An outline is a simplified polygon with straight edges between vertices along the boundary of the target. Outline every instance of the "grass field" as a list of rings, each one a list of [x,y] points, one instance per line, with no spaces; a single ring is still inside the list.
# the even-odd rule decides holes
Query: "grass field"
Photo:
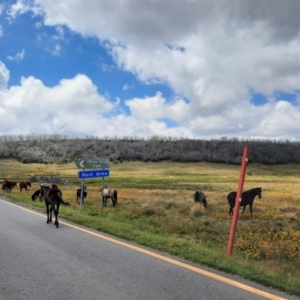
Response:
[[[105,185],[118,189],[118,206],[113,209],[110,200],[100,216],[100,192],[101,179],[86,180],[88,196],[80,214],[76,200],[76,191],[80,183],[77,177],[78,170],[74,164],[58,165],[24,164],[9,160],[0,160],[0,179],[23,180],[35,175],[47,175],[71,180],[75,185],[60,185],[65,200],[72,202],[70,207],[60,207],[60,217],[122,238],[225,271],[243,276],[248,279],[300,296],[300,197],[299,193],[300,183],[300,165],[280,165],[270,166],[249,164],[243,190],[259,186],[263,190],[261,199],[255,198],[252,218],[248,206],[243,216],[240,211],[233,253],[230,257],[226,255],[231,219],[228,214],[229,207],[226,198],[229,192],[237,189],[240,166],[200,163],[178,163],[164,162],[158,163],[126,162],[110,165],[111,176],[105,179]],[[1,193],[16,202],[22,202],[44,212],[44,203],[37,201],[33,202],[29,196],[38,188],[38,183],[33,183],[31,190],[24,193],[15,188],[11,193]],[[193,193],[198,188],[206,194],[208,202],[207,210],[193,203]]]

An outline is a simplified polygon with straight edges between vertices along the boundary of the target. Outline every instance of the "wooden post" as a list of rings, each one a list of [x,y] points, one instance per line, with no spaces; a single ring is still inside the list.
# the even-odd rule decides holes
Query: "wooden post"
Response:
[[[241,198],[243,187],[246,169],[247,164],[248,160],[249,147],[245,147],[244,150],[240,172],[238,187],[233,215],[231,225],[229,238],[227,250],[227,255],[231,256],[233,247],[234,240],[236,229],[239,212]]]

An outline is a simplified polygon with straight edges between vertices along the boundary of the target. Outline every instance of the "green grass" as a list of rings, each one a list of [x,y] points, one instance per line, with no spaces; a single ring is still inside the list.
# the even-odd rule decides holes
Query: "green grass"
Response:
[[[71,207],[61,207],[60,214],[61,218],[101,231],[202,264],[231,273],[239,275],[251,280],[300,296],[300,217],[300,197],[298,193],[300,186],[300,180],[297,176],[300,170],[300,166],[296,165],[267,166],[261,165],[249,165],[247,170],[251,175],[246,176],[244,189],[260,186],[263,188],[263,198],[254,200],[254,217],[252,218],[247,209],[244,215],[239,218],[232,257],[226,255],[231,219],[228,215],[228,207],[226,196],[229,192],[236,189],[240,170],[240,166],[199,163],[173,163],[169,162],[155,163],[129,162],[111,165],[111,175],[104,183],[118,190],[119,200],[116,208],[111,208],[111,201],[100,216],[100,191],[101,179],[87,180],[88,196],[83,208],[83,212],[79,213],[78,206],[75,202],[75,191],[79,185],[76,164],[60,165],[43,165],[33,164],[23,165],[15,161],[0,160],[0,178],[24,179],[35,174],[53,174],[62,178],[69,178],[75,182],[75,186],[60,186],[65,199],[71,202]],[[32,202],[30,196],[37,188],[39,184],[34,184],[30,192],[20,193],[17,189],[7,196],[15,202],[24,202],[38,210],[45,212],[44,204],[38,201]],[[197,188],[204,191],[208,200],[208,207],[206,211],[193,203],[192,194]]]

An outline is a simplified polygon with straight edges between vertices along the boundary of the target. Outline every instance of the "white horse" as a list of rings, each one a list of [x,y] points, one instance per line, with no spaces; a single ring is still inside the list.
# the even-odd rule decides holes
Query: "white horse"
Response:
[[[113,206],[114,207],[116,206],[117,202],[118,195],[117,194],[117,190],[115,189],[109,188],[106,186],[105,185],[102,192],[102,188],[100,189],[100,193],[104,192],[102,194],[104,206],[108,205],[107,204],[107,199],[110,198],[111,198]]]

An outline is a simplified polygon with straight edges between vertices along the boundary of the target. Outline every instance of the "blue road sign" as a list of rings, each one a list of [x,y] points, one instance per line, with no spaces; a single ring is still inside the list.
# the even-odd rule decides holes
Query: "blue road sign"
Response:
[[[110,172],[109,173],[109,169],[104,169],[100,170],[94,170],[82,171],[78,171],[78,178],[82,179],[91,178],[104,177],[108,177]]]

